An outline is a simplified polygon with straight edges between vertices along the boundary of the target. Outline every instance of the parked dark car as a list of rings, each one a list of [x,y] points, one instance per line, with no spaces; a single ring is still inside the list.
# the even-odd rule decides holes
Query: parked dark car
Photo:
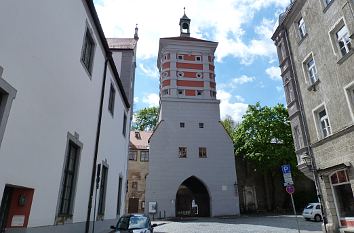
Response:
[[[116,225],[117,226],[111,226],[111,229],[113,229],[112,233],[153,233],[153,228],[157,226],[157,224],[155,224],[151,225],[151,222],[149,217],[145,215],[141,214],[130,214],[128,215],[123,215],[118,221]]]

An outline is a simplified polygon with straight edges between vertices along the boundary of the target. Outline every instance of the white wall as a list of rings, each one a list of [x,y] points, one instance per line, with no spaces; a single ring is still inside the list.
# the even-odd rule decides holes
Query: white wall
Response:
[[[94,37],[96,45],[92,74],[91,79],[80,62],[81,51],[86,25],[91,25],[92,20],[88,18],[82,1],[63,0],[55,2],[46,0],[28,1],[14,0],[10,1],[2,1],[0,5],[0,64],[4,69],[3,78],[17,90],[17,96],[13,102],[3,140],[0,149],[0,200],[5,184],[12,184],[35,189],[29,223],[29,227],[47,225],[52,225],[54,222],[67,140],[67,133],[79,133],[79,139],[83,144],[78,177],[73,222],[81,222],[86,220],[87,208],[89,193],[101,88],[104,66],[104,56],[96,31]],[[118,90],[116,91],[115,112],[114,118],[109,119],[107,106],[110,82],[106,82],[106,94],[98,162],[106,158],[109,164],[108,193],[106,199],[116,197],[112,200],[117,200],[118,182],[118,176],[121,173],[125,179],[126,168],[128,137],[121,137],[124,107]],[[115,206],[108,201],[106,206],[107,218],[115,218]],[[108,80],[112,79],[108,68]],[[124,204],[124,190],[122,200]]]

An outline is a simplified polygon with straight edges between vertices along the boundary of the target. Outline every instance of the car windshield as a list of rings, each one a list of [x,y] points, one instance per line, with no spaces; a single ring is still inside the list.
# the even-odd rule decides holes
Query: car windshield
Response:
[[[313,209],[313,205],[311,204],[310,204],[304,209]]]
[[[139,229],[148,228],[148,221],[147,217],[143,216],[124,216],[120,218],[117,225],[117,229],[122,230],[126,230]]]

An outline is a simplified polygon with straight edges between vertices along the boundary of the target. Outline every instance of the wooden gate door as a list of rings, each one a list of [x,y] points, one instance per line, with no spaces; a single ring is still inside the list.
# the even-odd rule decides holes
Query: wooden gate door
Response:
[[[138,213],[139,205],[139,198],[129,198],[128,209],[128,213]]]

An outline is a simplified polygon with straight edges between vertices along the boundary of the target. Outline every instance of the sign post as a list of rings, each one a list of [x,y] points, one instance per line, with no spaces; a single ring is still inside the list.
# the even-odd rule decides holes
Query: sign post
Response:
[[[290,195],[292,203],[292,205],[295,217],[297,223],[298,233],[300,233],[300,229],[298,220],[296,210],[294,201],[293,196],[294,191],[295,193],[294,181],[293,183],[291,172],[291,168],[289,164],[287,164],[281,166],[284,179],[284,185],[286,188],[286,192]]]

